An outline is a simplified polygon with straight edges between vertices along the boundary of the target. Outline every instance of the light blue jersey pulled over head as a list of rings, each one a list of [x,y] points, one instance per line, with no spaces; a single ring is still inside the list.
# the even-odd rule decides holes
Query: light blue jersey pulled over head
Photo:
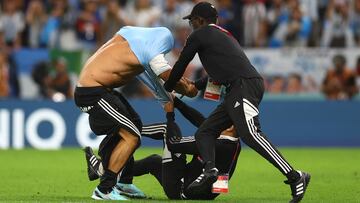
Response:
[[[165,103],[172,100],[170,94],[165,90],[163,86],[163,82],[153,70],[150,65],[150,61],[154,59],[156,56],[170,52],[174,45],[174,39],[170,30],[164,27],[148,28],[140,27],[126,26],[122,28],[116,33],[123,37],[127,40],[131,49],[134,53],[141,64],[144,68],[144,73],[138,76],[138,79],[142,81],[152,92],[158,101]]]
[[[156,56],[160,54],[165,54],[171,51],[174,45],[174,39],[170,30],[164,27],[147,28],[141,27],[126,26],[122,28],[116,33],[123,37],[127,40],[129,44],[131,49],[134,53],[142,65],[145,66],[149,65],[149,62]]]

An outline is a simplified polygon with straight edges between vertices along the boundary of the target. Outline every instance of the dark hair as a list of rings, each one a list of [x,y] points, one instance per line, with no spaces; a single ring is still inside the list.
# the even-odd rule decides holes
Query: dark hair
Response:
[[[289,78],[294,78],[300,82],[302,81],[302,79],[301,75],[296,73],[293,73],[289,75]]]
[[[278,80],[282,80],[285,78],[283,76],[279,75],[276,75],[272,76],[272,81]]]
[[[341,63],[342,64],[346,64],[346,59],[344,55],[338,54],[339,55],[335,55],[333,58],[333,63],[336,63],[337,61]]]
[[[216,17],[212,17],[205,19],[206,22],[210,24],[216,24],[217,20],[217,15]]]

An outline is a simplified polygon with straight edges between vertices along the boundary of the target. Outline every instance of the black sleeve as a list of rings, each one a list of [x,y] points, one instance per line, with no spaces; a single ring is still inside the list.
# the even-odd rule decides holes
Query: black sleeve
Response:
[[[194,126],[199,127],[204,122],[205,118],[200,112],[193,108],[189,106],[183,102],[179,99],[175,97],[174,100],[174,105],[186,119],[190,121]]]
[[[170,152],[175,153],[189,154],[193,155],[197,155],[199,154],[198,150],[194,136],[184,136],[179,140],[175,142],[170,141],[166,141],[167,146]]]
[[[184,73],[186,68],[189,63],[194,57],[197,52],[198,52],[200,45],[200,43],[198,39],[196,39],[196,33],[192,33],[188,38],[186,43],[179,57],[179,58],[172,69],[170,75],[168,79],[165,83],[164,85],[165,89],[169,92],[173,91],[174,88],[177,82],[180,80]]]
[[[204,90],[206,87],[208,79],[208,76],[206,76],[204,77],[199,79],[194,82],[195,87],[199,90]]]
[[[178,126],[175,121],[175,116],[174,112],[168,112],[166,115],[167,121],[167,125],[166,130],[167,128],[166,135],[166,141],[174,142],[178,142],[181,138],[182,136],[180,128]]]
[[[169,150],[173,153],[194,154],[198,154],[198,150],[196,144],[195,139],[193,136],[183,137],[182,136],[180,128],[178,126],[175,121],[175,116],[174,112],[171,112],[166,114],[167,120],[167,129],[166,144]]]
[[[142,136],[157,140],[163,140],[164,136],[164,135],[166,132],[166,123],[154,123],[156,124],[144,125],[142,128],[141,134]]]

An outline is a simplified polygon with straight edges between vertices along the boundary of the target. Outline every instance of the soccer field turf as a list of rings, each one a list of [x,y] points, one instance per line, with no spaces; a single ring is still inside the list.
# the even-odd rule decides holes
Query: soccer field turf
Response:
[[[25,150],[0,150],[0,202],[17,201],[27,202],[31,201],[46,202],[52,201],[63,202],[93,202],[89,197],[98,182],[88,182],[86,174],[86,165],[83,152],[79,149],[65,149],[58,151],[39,151],[31,149]],[[303,202],[360,202],[360,149],[296,148],[282,148],[281,151],[295,167],[311,173],[312,177],[311,182]],[[245,148],[241,153],[235,174],[230,182],[230,193],[218,197],[215,201],[226,202],[287,202],[290,198],[290,188],[283,183],[284,177],[272,166],[253,151]],[[158,182],[150,175],[134,178],[134,183],[149,196],[152,200],[133,200],[139,202],[163,202],[167,201],[163,191]],[[155,153],[161,153],[161,148],[140,148],[135,155],[136,159]]]

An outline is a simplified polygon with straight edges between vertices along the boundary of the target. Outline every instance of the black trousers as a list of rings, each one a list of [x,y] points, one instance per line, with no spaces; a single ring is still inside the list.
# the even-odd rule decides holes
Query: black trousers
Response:
[[[134,162],[133,169],[133,174],[135,177],[140,176],[147,174],[153,175],[162,186],[164,191],[166,195],[169,199],[198,199],[209,200],[214,199],[220,194],[214,194],[210,191],[206,193],[202,194],[194,194],[190,195],[186,189],[189,184],[193,181],[201,174],[202,170],[202,163],[194,155],[190,162],[186,164],[186,156],[173,157],[171,161],[165,162],[164,161],[161,156],[154,154],[142,159]]]
[[[289,163],[285,160],[275,147],[270,142],[262,131],[259,119],[259,112],[258,107],[262,99],[264,92],[264,86],[262,78],[254,78],[248,79],[240,78],[232,83],[227,89],[227,93],[224,100],[210,115],[202,124],[197,131],[195,135],[197,145],[202,158],[206,164],[204,169],[209,169],[215,167],[215,141],[222,131],[228,128],[234,123],[237,133],[243,142],[253,149],[276,167],[285,175],[293,170]]]
[[[219,194],[212,193],[210,187],[206,192],[199,194],[193,194],[187,190],[188,186],[203,172],[203,163],[199,159],[194,137],[190,136],[191,137],[183,137],[179,142],[173,143],[168,142],[164,146],[163,157],[156,155],[151,155],[143,159],[134,162],[132,168],[132,175],[139,176],[150,173],[157,179],[162,186],[165,193],[169,199],[194,199],[211,200],[216,198]],[[230,174],[230,180],[236,167],[241,148],[240,143],[236,140],[231,140],[227,138],[216,139],[216,156],[219,160],[216,164],[216,166],[219,170],[220,174]],[[129,165],[128,163],[126,167],[123,171],[120,182],[126,182],[126,172]],[[186,158],[184,154],[189,154],[193,155],[191,161],[187,163]]]
[[[121,139],[118,133],[120,128],[126,129],[134,135],[141,137],[142,122],[140,117],[121,93],[115,90],[110,90],[104,87],[76,87],[74,97],[76,105],[84,112],[89,114],[89,124],[93,132],[97,135],[107,135],[100,144],[99,148],[99,152],[104,168],[107,168],[113,150]],[[140,145],[140,140],[138,144]]]

